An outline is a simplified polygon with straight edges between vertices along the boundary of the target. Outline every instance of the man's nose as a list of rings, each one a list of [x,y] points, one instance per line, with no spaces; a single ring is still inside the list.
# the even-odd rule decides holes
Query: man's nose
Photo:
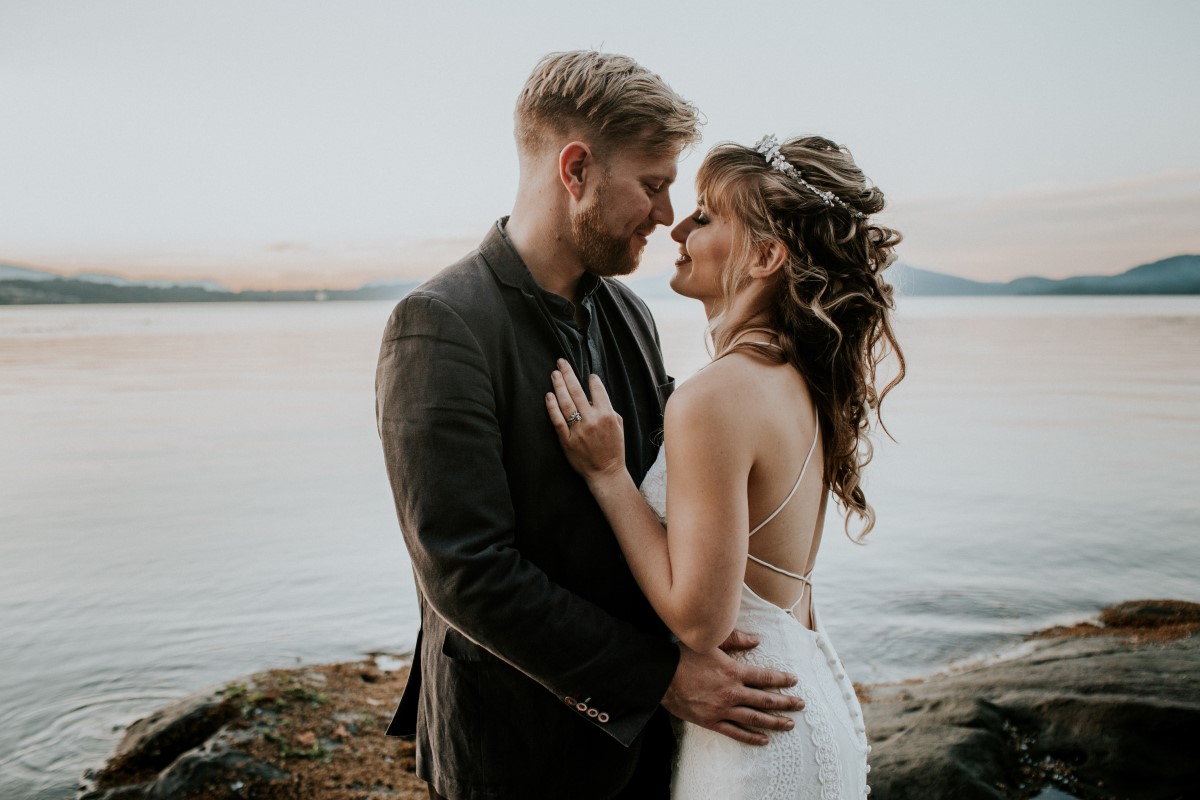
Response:
[[[663,190],[655,199],[655,203],[652,212],[651,219],[657,224],[665,226],[669,226],[673,223],[674,217],[673,209],[668,190]]]

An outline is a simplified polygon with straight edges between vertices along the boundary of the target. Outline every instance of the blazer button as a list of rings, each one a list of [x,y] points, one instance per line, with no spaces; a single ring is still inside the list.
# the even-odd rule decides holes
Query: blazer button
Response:
[[[599,713],[596,709],[590,707],[587,711],[587,715],[593,718],[597,718]]]
[[[576,702],[574,698],[569,696],[564,697],[564,702],[569,706],[574,706]]]
[[[602,712],[597,715],[597,721],[601,723],[607,723],[611,717],[606,713]]]

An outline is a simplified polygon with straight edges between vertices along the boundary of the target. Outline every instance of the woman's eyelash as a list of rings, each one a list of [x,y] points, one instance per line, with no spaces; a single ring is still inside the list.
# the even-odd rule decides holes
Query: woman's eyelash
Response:
[[[693,218],[692,218],[694,222],[700,225],[704,225],[709,223],[709,219],[703,212],[697,211]]]

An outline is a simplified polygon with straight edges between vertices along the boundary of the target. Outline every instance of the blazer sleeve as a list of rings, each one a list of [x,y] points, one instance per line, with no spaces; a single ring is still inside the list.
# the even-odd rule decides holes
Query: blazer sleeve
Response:
[[[398,516],[421,592],[436,613],[474,642],[530,677],[628,747],[658,706],[674,674],[679,656],[677,646],[615,617],[555,583],[515,547],[515,519],[502,458],[502,443],[489,367],[472,332],[454,310],[435,297],[412,293],[397,306],[384,336],[377,374],[377,419]]]

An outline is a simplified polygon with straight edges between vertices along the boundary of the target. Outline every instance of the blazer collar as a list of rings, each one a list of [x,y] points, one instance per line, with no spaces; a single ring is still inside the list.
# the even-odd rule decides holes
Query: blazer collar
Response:
[[[504,285],[530,292],[537,288],[537,284],[531,273],[504,233],[503,226],[509,221],[507,216],[499,219],[492,227],[479,246],[479,251],[499,281]]]
[[[520,289],[526,292],[542,290],[504,232],[504,227],[510,217],[505,216],[499,219],[490,230],[479,247],[480,252],[500,282],[507,286]],[[594,294],[597,289],[605,285],[605,280],[586,272],[581,278],[585,297]]]

